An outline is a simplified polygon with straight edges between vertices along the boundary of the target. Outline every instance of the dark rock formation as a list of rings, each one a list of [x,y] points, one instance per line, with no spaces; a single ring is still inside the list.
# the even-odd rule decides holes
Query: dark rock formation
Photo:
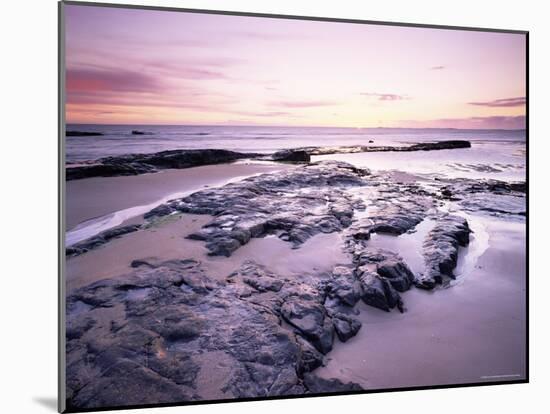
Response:
[[[354,256],[355,270],[355,275],[361,283],[362,292],[361,299],[367,304],[383,310],[388,311],[396,307],[401,311],[404,311],[403,302],[398,292],[403,292],[410,289],[415,279],[414,275],[408,267],[397,254],[386,250],[374,249],[368,247],[358,248]]]
[[[308,391],[313,394],[320,394],[333,393],[355,391],[361,391],[362,387],[358,384],[352,383],[344,383],[337,379],[326,379],[319,377],[312,373],[304,375],[304,384]]]
[[[322,379],[308,373],[322,364],[322,356],[318,349],[327,352],[332,347],[333,323],[339,336],[346,339],[359,330],[357,322],[344,315],[330,317],[322,305],[323,293],[315,288],[315,278],[305,283],[285,279],[279,291],[252,289],[246,296],[242,294],[246,284],[243,279],[281,278],[250,261],[224,282],[210,279],[195,260],[174,260],[160,263],[138,262],[132,273],[115,279],[103,280],[76,290],[67,297],[67,387],[68,407],[72,409],[88,409],[109,406],[179,402],[205,399],[209,397],[241,398],[341,391],[362,389],[356,384],[345,384],[337,380]],[[198,386],[201,376],[208,379],[208,386]],[[284,319],[296,329],[297,334],[283,324]]]
[[[439,150],[452,149],[471,148],[471,144],[469,141],[461,140],[449,140],[447,141],[441,141],[429,143],[422,143],[414,144],[406,148],[401,151],[420,151]]]
[[[319,233],[329,233],[339,231],[350,225],[356,200],[344,190],[347,188],[366,185],[365,177],[369,171],[358,169],[346,163],[336,162],[324,162],[307,165],[288,171],[257,176],[209,190],[203,190],[156,208],[144,215],[145,219],[152,219],[176,212],[214,215],[213,220],[188,238],[204,241],[210,255],[221,256],[230,256],[234,251],[254,237],[261,237],[267,234],[275,234],[297,247],[311,237]]]
[[[157,169],[149,165],[137,163],[123,164],[113,164],[109,163],[105,164],[99,163],[101,164],[95,164],[72,166],[68,166],[65,170],[66,180],[73,180],[94,177],[128,176],[133,175],[137,175],[147,173],[156,172]]]
[[[117,238],[129,233],[139,230],[141,226],[137,224],[133,224],[106,230],[93,237],[80,242],[66,248],[66,256],[76,256],[98,247],[106,243],[115,238]]]
[[[392,257],[377,264],[377,271],[379,275],[389,281],[393,288],[400,292],[404,292],[409,290],[415,279],[414,275],[405,263],[399,259]]]
[[[101,133],[102,132],[87,131],[69,130],[64,134],[68,137],[87,136],[101,136],[105,134]]]
[[[294,327],[306,338],[313,344],[318,351],[324,354],[328,353],[332,348],[334,336],[334,328],[325,308],[320,304],[313,301],[308,301],[298,297],[292,297],[284,302],[281,308],[281,314],[288,323]]]
[[[131,135],[153,135],[153,133],[152,132],[148,132],[137,130],[132,130],[131,133]]]
[[[340,153],[404,151],[420,151],[467,148],[472,145],[467,141],[440,141],[429,143],[420,143],[402,147],[382,146],[352,146],[330,147],[308,147],[282,150],[270,155],[254,153],[242,153],[220,149],[172,150],[149,154],[132,154],[121,156],[101,158],[85,165],[80,164],[72,166],[67,163],[66,170],[66,179],[70,180],[94,177],[103,177],[133,175],[155,172],[161,169],[173,168],[177,169],[188,168],[197,166],[232,162],[241,159],[258,159],[285,162],[310,162],[311,155],[320,155]],[[72,131],[67,131],[67,136],[104,135],[101,133]],[[146,135],[151,133],[134,130],[132,135]]]
[[[399,152],[422,151],[456,149],[470,148],[472,144],[468,141],[460,140],[450,140],[446,141],[440,141],[414,144],[406,146],[364,146],[360,145],[352,146],[311,147],[298,148],[297,150],[302,150],[311,155],[323,155],[343,153],[376,152]]]
[[[441,190],[441,198],[457,202],[464,210],[472,212],[483,212],[497,216],[526,216],[526,196],[527,186],[526,182],[507,182],[495,180],[485,180],[455,179],[446,181]]]
[[[310,162],[310,156],[307,152],[303,150],[298,150],[289,149],[285,150],[279,151],[270,156],[273,161],[294,162]]]
[[[335,313],[331,315],[335,331],[340,341],[345,342],[357,334],[360,329],[362,325],[360,321],[348,315],[341,313]]]
[[[273,292],[279,292],[284,284],[284,280],[282,280],[272,273],[263,267],[260,266],[253,262],[247,261],[236,271],[229,275],[228,282],[233,283],[237,280],[239,280],[261,293],[270,291]]]
[[[331,279],[326,282],[325,289],[329,298],[338,301],[338,303],[347,306],[352,307],[359,301],[362,293],[360,283],[355,277],[353,267],[337,266],[332,270]]]
[[[446,215],[438,219],[434,227],[428,234],[423,246],[423,253],[426,265],[426,270],[423,276],[416,283],[417,287],[428,289],[432,289],[436,284],[440,284],[443,280],[443,276],[454,278],[453,271],[456,266],[458,257],[458,250],[460,246],[464,247],[469,244],[469,236],[471,232],[467,222],[463,217],[452,215]]]
[[[127,175],[134,175],[155,172],[161,169],[181,169],[204,165],[216,164],[232,162],[244,158],[257,158],[261,154],[250,154],[218,149],[200,149],[198,150],[174,150],[166,151],[150,154],[132,154],[121,156],[101,158],[88,165],[67,166],[66,171],[66,179],[70,180],[100,176],[105,177]]]

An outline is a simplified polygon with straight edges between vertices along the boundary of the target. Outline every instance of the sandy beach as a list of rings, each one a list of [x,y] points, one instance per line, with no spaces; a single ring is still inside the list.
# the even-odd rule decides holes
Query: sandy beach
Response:
[[[70,230],[84,221],[129,208],[153,203],[172,194],[178,194],[198,190],[205,187],[220,185],[230,180],[266,172],[277,171],[285,168],[285,164],[255,163],[241,163],[201,166],[189,169],[175,169],[134,176],[96,177],[66,182],[66,229]]]
[[[476,261],[475,270],[452,286],[433,292],[414,290],[406,293],[407,312],[402,314],[389,314],[365,305],[361,307],[360,319],[363,324],[362,330],[345,344],[338,344],[330,355],[328,364],[317,371],[319,375],[329,377],[336,376],[344,380],[358,382],[367,389],[394,388],[443,384],[488,382],[524,379],[526,374],[525,321],[526,298],[525,241],[525,223],[483,219],[489,238],[489,247]]]
[[[100,177],[71,181],[67,189],[71,209],[78,209],[85,226],[95,216],[144,203],[151,208],[72,246],[66,262],[71,371],[78,378],[91,368],[78,359],[91,345],[99,350],[138,347],[119,362],[145,369],[130,385],[179,381],[173,369],[190,369],[197,374],[185,378],[185,386],[170,391],[154,386],[147,398],[210,399],[249,396],[395,388],[431,385],[521,380],[525,378],[525,221],[521,213],[522,187],[476,180],[436,180],[398,171],[372,173],[345,163],[326,160],[311,164],[222,164],[127,177]],[[118,399],[114,395],[95,397],[96,388],[119,382],[119,373],[73,389],[71,403],[98,406]],[[103,200],[97,207],[87,205],[92,190]],[[111,363],[98,353],[93,367]],[[129,195],[121,199],[116,190],[123,182]],[[180,194],[172,201],[165,198],[167,193]],[[218,309],[233,317],[224,321]],[[131,401],[144,402],[138,392]],[[274,388],[275,377],[283,381]],[[156,349],[152,361],[149,348]],[[151,372],[147,365],[158,364]]]

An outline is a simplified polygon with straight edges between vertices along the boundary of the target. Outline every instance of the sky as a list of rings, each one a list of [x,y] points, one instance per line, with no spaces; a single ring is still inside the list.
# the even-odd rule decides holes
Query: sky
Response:
[[[324,126],[348,127],[461,128],[517,129],[525,127],[526,65],[525,35],[498,33],[234,16],[71,5],[66,5],[66,118],[68,123],[121,124]]]

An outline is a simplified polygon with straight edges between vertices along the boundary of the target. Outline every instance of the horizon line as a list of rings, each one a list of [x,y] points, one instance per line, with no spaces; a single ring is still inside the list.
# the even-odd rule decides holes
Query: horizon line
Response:
[[[64,126],[71,125],[107,126],[168,126],[191,127],[253,127],[276,128],[326,128],[355,129],[391,129],[414,130],[450,130],[473,131],[526,131],[528,128],[515,128],[511,129],[501,128],[470,128],[440,127],[371,127],[367,126],[363,127],[343,126],[318,126],[280,125],[256,125],[238,124],[234,125],[230,124],[148,124],[134,123],[130,124],[124,123],[80,123],[66,122]]]

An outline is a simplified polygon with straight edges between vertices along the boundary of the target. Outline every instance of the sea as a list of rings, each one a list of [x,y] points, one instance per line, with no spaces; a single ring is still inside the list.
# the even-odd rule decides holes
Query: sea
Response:
[[[423,175],[441,175],[454,178],[459,177],[479,179],[497,179],[505,181],[524,181],[526,174],[526,130],[411,129],[399,128],[357,128],[311,127],[237,126],[198,126],[154,125],[101,125],[67,124],[66,131],[100,132],[102,136],[65,137],[66,163],[78,163],[108,156],[141,153],[150,153],[175,149],[201,149],[212,148],[254,153],[272,153],[282,149],[313,146],[391,145],[398,146],[421,142],[452,140],[469,140],[472,144],[472,148],[423,152],[381,152],[346,154],[334,154],[314,157],[314,160],[335,159],[349,162],[359,167],[365,167],[375,170],[396,170]],[[134,135],[131,131],[141,131],[144,135]]]
[[[415,143],[451,140],[469,140],[472,144],[471,148],[433,151],[398,152],[372,152],[322,155],[312,157],[312,161],[331,160],[346,161],[358,167],[378,171],[397,171],[431,179],[435,177],[449,178],[494,179],[511,182],[526,181],[526,130],[480,130],[355,128],[218,126],[87,125],[68,125],[65,129],[72,131],[99,132],[101,136],[90,136],[66,137],[66,162],[76,164],[109,156],[157,152],[176,149],[224,149],[248,153],[271,153],[283,149],[311,146],[349,146],[358,145],[403,146]],[[133,207],[82,223],[67,233],[67,246],[120,224],[129,218],[142,214],[171,198],[182,195],[172,194],[151,204]],[[131,131],[141,131],[144,135],[134,135]],[[239,162],[266,162],[245,160]]]

